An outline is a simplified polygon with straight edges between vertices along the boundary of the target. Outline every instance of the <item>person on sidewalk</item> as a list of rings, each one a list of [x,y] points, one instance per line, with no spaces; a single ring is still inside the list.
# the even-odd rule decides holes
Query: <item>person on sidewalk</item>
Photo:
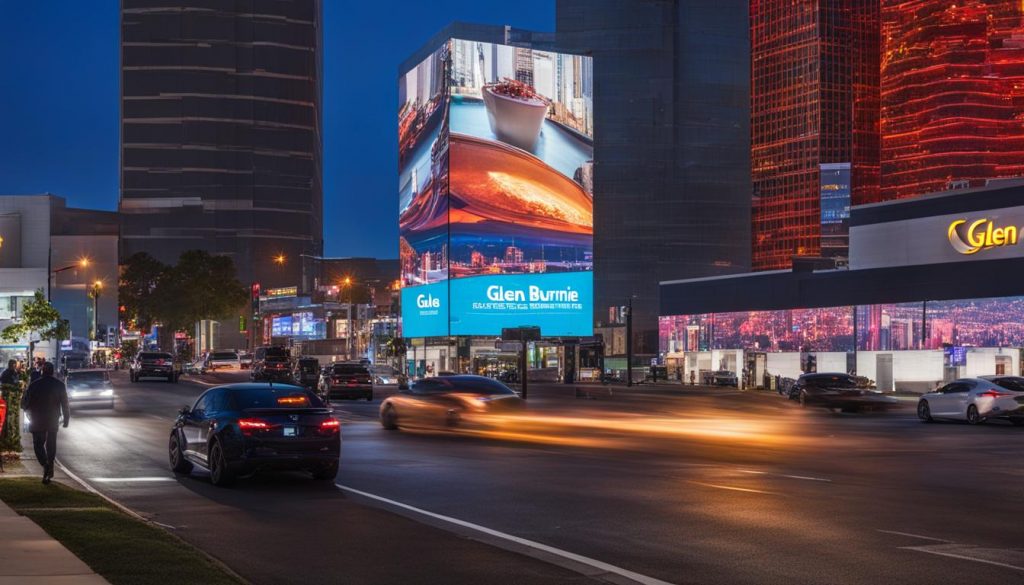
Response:
[[[42,366],[41,377],[29,385],[22,399],[22,409],[29,414],[29,430],[33,437],[33,447],[37,459],[44,469],[42,482],[47,485],[53,477],[58,427],[61,415],[63,415],[63,426],[67,428],[71,416],[66,385],[54,376],[54,365],[50,362],[44,362]]]
[[[34,361],[33,366],[30,372],[30,384],[34,382],[39,379],[42,375],[42,369],[45,362],[42,358],[36,358]]]
[[[0,386],[7,385],[16,385],[19,381],[17,370],[17,360],[12,359],[9,360],[7,368],[0,374]]]

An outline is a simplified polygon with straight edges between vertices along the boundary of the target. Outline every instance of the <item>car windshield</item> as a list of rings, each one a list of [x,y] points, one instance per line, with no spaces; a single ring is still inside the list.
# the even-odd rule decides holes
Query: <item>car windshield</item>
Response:
[[[234,353],[230,352],[216,352],[211,354],[210,358],[216,360],[233,360],[238,359],[238,355]]]
[[[110,381],[106,371],[89,371],[87,372],[79,372],[69,373],[66,380],[67,386],[80,387],[92,387],[101,386]]]
[[[166,359],[173,359],[171,353],[153,352],[144,352],[139,355],[139,359],[147,360]]]
[[[368,369],[364,366],[356,364],[335,364],[333,367],[333,374],[364,374],[368,375],[369,373]]]
[[[292,386],[281,386],[279,387],[237,389],[232,391],[233,399],[239,410],[263,408],[305,408],[312,407],[319,408],[324,407],[324,403],[314,393]]]
[[[267,348],[264,355],[266,359],[280,359],[289,357],[289,353],[287,349],[278,347],[274,347],[272,348]]]
[[[1004,378],[999,378],[992,380],[993,383],[1005,389],[1016,392],[1024,392],[1024,378],[1020,377],[1006,377]]]

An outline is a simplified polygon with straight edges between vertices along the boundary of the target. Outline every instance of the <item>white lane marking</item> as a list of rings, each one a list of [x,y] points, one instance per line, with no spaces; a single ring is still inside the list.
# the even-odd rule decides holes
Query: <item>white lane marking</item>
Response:
[[[972,551],[987,551],[999,554],[1012,553],[1019,553],[1019,551],[1013,551],[1005,549],[987,549],[966,545],[952,544],[927,545],[911,547],[899,547],[904,550],[909,550],[941,556],[987,564],[1024,572],[1024,566],[1020,566],[973,556],[969,553]]]
[[[124,483],[145,482],[170,482],[176,480],[172,478],[155,476],[153,477],[93,477],[89,479],[92,481],[105,483],[126,482]]]
[[[762,471],[740,469],[736,471],[741,473],[761,475],[775,476],[802,480],[824,482],[832,482],[831,479],[797,475],[779,474]]]
[[[671,583],[624,569],[604,562],[499,531],[466,521],[432,512],[390,499],[336,483],[335,486],[341,490],[348,492],[425,516],[479,532],[494,537],[565,559],[625,578],[644,585],[672,585]]]
[[[102,498],[109,503],[125,513],[143,522],[149,522],[149,520],[140,514],[104,494],[72,472],[64,465],[59,460],[55,460],[55,464],[61,469],[63,473],[82,486],[89,492]]]
[[[717,484],[714,484],[690,480],[689,483],[691,483],[707,487],[725,490],[734,491],[772,495],[778,495],[774,492],[766,491],[762,490]]]
[[[915,538],[932,541],[947,543],[951,543],[953,541],[926,536],[903,532],[879,529],[876,529],[876,531],[883,533],[903,536]]]

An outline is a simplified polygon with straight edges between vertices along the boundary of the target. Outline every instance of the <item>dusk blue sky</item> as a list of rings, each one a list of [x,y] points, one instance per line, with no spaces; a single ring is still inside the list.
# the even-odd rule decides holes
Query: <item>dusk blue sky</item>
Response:
[[[66,197],[69,205],[114,210],[118,200],[119,3],[115,0],[46,0],[32,1],[0,0],[4,16],[0,23],[0,127],[0,194],[52,193]],[[376,1],[324,0],[324,145],[325,253],[334,256],[397,257],[397,157],[396,152],[397,66],[442,26],[453,20],[498,24],[545,31],[554,29],[554,0],[517,0],[511,3],[488,0],[380,0]]]

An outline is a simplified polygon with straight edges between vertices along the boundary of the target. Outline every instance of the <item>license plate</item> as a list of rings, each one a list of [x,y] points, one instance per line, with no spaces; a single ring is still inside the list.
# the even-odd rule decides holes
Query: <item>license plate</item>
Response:
[[[297,436],[297,428],[294,426],[283,426],[283,437],[293,437]]]

